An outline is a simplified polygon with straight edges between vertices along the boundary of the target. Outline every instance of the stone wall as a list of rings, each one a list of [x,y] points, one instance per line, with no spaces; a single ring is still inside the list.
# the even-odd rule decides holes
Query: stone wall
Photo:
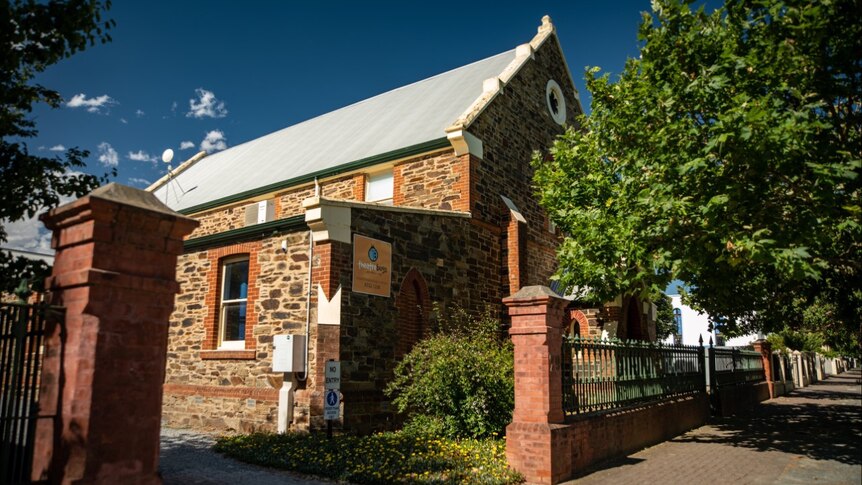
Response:
[[[469,155],[458,156],[450,149],[440,153],[432,154],[397,163],[393,170],[394,180],[394,205],[446,210],[469,211]]]
[[[241,228],[245,223],[245,207],[249,202],[243,202],[192,216],[201,223],[198,227],[188,238],[191,239],[204,236]]]
[[[467,211],[469,191],[467,171],[468,165],[467,156],[457,157],[451,148],[440,152],[423,155],[398,162],[393,169],[394,188],[393,201],[395,205],[435,209]],[[191,239],[245,227],[245,207],[253,202],[249,200],[193,215],[201,224],[188,238]],[[330,199],[363,201],[365,193],[365,174],[360,172],[320,182],[320,195]],[[303,214],[302,201],[315,196],[314,184],[306,184],[279,192],[272,196],[276,205],[276,218],[280,219]],[[377,167],[370,167],[369,171],[376,171]]]
[[[340,351],[342,364],[342,391],[344,395],[344,426],[352,431],[365,432],[393,425],[396,419],[383,390],[392,377],[399,343],[398,294],[406,276],[418,273],[426,284],[432,305],[440,309],[428,316],[428,324],[433,326],[436,321],[460,306],[475,314],[485,311],[486,305],[497,310],[501,296],[499,238],[472,223],[469,218],[455,214],[397,211],[392,209],[352,207],[352,232],[392,243],[392,271],[391,297],[387,298],[352,292],[350,270],[341,272],[339,283],[342,287],[342,314]]]
[[[509,212],[499,196],[504,195],[512,200],[527,220],[528,230],[527,276],[522,275],[522,285],[548,284],[548,278],[556,268],[555,253],[558,238],[550,229],[546,213],[539,206],[532,187],[533,170],[530,163],[534,152],[547,153],[555,138],[564,132],[564,128],[554,121],[548,111],[545,97],[547,80],[553,79],[562,87],[566,101],[567,123],[573,123],[579,111],[575,89],[570,80],[563,57],[553,36],[534,52],[533,60],[528,61],[468,129],[472,133],[484,142],[484,159],[472,158],[472,193],[471,210],[478,219],[503,228],[509,222]]]
[[[178,263],[178,279],[180,290],[170,322],[163,419],[168,425],[225,431],[249,431],[253,429],[274,429],[277,410],[277,391],[282,385],[282,373],[271,373],[272,337],[276,334],[305,334],[308,263],[308,233],[303,231],[230,246],[208,249],[182,255]],[[217,302],[212,298],[219,293],[219,260],[229,254],[254,254],[258,269],[256,279],[250,274],[250,285],[256,285],[256,299],[249,290],[249,306],[247,326],[246,351],[215,351],[216,337]],[[297,401],[297,416],[308,416],[308,402]],[[287,240],[287,253],[281,251],[281,240]]]
[[[322,245],[315,255],[313,289],[324,277],[327,298],[340,284],[343,292],[341,327],[312,327],[309,339],[311,375],[296,389],[296,426],[320,426],[318,359],[338,357],[343,361],[345,427],[358,431],[384,426],[394,417],[382,392],[392,375],[399,332],[396,296],[410,269],[422,276],[431,301],[448,312],[458,304],[476,314],[489,306],[502,317],[501,300],[515,277],[518,285],[545,283],[556,268],[554,253],[558,239],[533,194],[531,159],[534,150],[545,151],[563,130],[548,114],[544,89],[549,78],[557,81],[565,92],[568,121],[574,120],[578,106],[556,39],[550,37],[468,129],[483,142],[484,156],[456,155],[452,148],[393,162],[393,205],[420,209],[415,211],[390,210],[384,207],[359,204],[353,208],[351,231],[393,243],[392,298],[382,298],[350,292],[350,260],[339,245]],[[241,247],[219,247],[182,255],[178,267],[181,290],[171,324],[168,373],[165,387],[166,421],[173,425],[225,430],[274,429],[277,393],[282,377],[270,372],[273,334],[304,333],[307,294],[308,242],[305,232],[242,243]],[[215,351],[218,310],[219,262],[224,256],[251,254],[249,295],[252,300],[244,351]],[[247,202],[195,215],[202,223],[191,239],[243,227]],[[364,200],[365,174],[356,172],[320,182],[320,196],[331,199]],[[302,201],[315,195],[313,183],[274,193],[276,219],[303,214]],[[528,221],[523,231],[519,229],[518,258],[512,258],[506,239],[512,216],[499,195],[512,199]],[[472,218],[452,213],[431,213],[422,209],[448,210],[472,214]],[[509,274],[509,259],[517,260],[517,274]],[[288,254],[279,253],[281,240],[288,239]],[[426,323],[431,324],[438,315],[428,314]],[[369,174],[382,167],[368,167]]]

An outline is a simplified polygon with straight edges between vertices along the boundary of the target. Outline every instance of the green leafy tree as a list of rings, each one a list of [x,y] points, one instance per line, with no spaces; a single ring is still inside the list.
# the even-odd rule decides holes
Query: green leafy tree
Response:
[[[657,295],[674,277],[689,283],[688,304],[724,322],[729,331],[774,330],[791,321],[800,301],[809,306],[820,300],[832,306],[834,320],[856,334],[862,317],[862,240],[859,173],[862,159],[862,28],[857,0],[730,0],[714,13],[691,9],[685,0],[654,0],[639,30],[640,58],[628,60],[616,81],[594,68],[587,71],[587,86],[592,94],[592,115],[582,118],[556,142],[549,157],[537,156],[534,161],[539,197],[555,223],[568,235],[559,250],[562,282],[589,289],[597,298],[607,300],[618,294]]]
[[[45,157],[31,153],[25,140],[37,136],[36,125],[30,114],[34,105],[43,102],[56,109],[64,101],[59,93],[33,81],[36,75],[52,65],[96,43],[111,41],[106,31],[114,25],[114,21],[102,19],[102,13],[110,7],[110,1],[86,0],[52,0],[45,2],[21,0],[6,0],[0,7],[0,44],[4,53],[0,58],[0,182],[3,193],[3,202],[0,206],[0,221],[17,221],[58,205],[61,196],[81,196],[102,184],[108,178],[79,173],[90,153],[85,150],[69,148],[63,156]],[[39,285],[47,274],[47,265],[21,258],[0,250],[0,279],[3,291],[13,292],[23,279]],[[0,244],[7,242],[6,227],[0,227]]]
[[[407,430],[455,438],[478,438],[502,436],[511,419],[514,406],[514,355],[511,340],[500,338],[500,322],[488,314],[472,319],[462,310],[456,310],[452,316],[440,320],[440,328],[434,335],[418,343],[396,367],[394,379],[386,389],[387,395],[394,396],[393,403],[400,413],[408,415]]]

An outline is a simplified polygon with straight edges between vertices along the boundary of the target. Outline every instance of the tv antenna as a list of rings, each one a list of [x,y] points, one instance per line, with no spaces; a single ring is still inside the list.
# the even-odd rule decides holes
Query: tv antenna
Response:
[[[171,162],[174,155],[174,151],[168,147],[163,153],[161,158],[164,163],[168,164],[167,168],[168,172],[168,180],[165,186],[165,204],[167,204],[170,185],[172,181],[176,183],[182,195],[184,195],[197,187],[198,186],[192,187],[189,191],[185,191],[178,180],[174,179],[172,169]],[[175,192],[175,198],[178,203],[179,201],[179,197]]]

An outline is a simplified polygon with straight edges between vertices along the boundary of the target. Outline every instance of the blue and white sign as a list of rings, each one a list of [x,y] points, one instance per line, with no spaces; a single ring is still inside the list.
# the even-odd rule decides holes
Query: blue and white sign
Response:
[[[337,420],[340,415],[340,393],[336,390],[326,390],[324,397],[324,420]]]

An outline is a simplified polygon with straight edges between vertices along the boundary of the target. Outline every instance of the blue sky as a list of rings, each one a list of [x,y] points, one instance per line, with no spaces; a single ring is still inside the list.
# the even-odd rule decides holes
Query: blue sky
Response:
[[[118,168],[117,182],[143,188],[163,175],[167,166],[157,159],[166,147],[175,150],[174,166],[203,148],[218,151],[400,86],[506,51],[531,39],[544,14],[551,15],[585,108],[589,110],[589,94],[584,91],[583,74],[585,66],[600,66],[606,71],[618,74],[627,58],[638,55],[636,34],[641,12],[649,9],[649,1],[539,1],[474,3],[383,1],[348,2],[208,1],[146,1],[115,0],[108,16],[116,21],[111,43],[94,46],[46,70],[36,81],[59,92],[67,102],[59,110],[40,106],[33,110],[40,136],[28,142],[30,150],[44,154],[75,146],[91,151],[87,172],[102,173],[108,165]],[[10,246],[44,250],[48,241],[26,227],[10,227]]]

